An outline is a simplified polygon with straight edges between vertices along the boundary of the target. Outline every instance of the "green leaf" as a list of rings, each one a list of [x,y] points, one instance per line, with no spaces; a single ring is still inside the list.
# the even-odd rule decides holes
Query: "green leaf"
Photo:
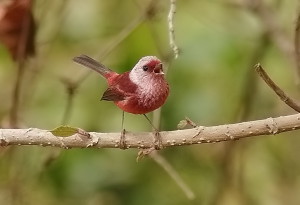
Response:
[[[68,137],[78,133],[78,128],[76,128],[68,126],[62,126],[58,127],[50,131],[54,136],[61,137]]]

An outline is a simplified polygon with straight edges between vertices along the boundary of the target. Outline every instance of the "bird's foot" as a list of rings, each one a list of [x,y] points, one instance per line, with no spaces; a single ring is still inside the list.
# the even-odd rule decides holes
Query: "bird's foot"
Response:
[[[121,133],[120,139],[119,142],[119,148],[122,149],[126,149],[126,144],[125,135],[126,131],[124,128]]]
[[[162,139],[159,131],[157,130],[155,130],[154,133],[154,148],[157,150],[159,150],[163,148],[162,143]]]

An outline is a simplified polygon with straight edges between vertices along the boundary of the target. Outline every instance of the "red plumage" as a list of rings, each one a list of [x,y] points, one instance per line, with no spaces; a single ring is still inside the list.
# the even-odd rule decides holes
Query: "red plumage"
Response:
[[[78,63],[94,70],[102,75],[107,80],[108,86],[101,99],[102,100],[114,101],[117,106],[124,111],[135,114],[144,114],[152,111],[162,106],[165,102],[169,94],[169,86],[164,76],[162,64],[160,60],[153,56],[148,56],[141,58],[131,71],[126,72],[122,74],[119,74],[109,69],[100,63],[85,55],[77,56],[73,60]]]

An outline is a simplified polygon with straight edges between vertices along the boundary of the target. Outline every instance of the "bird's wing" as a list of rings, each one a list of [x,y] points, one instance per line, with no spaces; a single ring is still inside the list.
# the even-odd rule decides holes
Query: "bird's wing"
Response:
[[[114,101],[121,101],[129,98],[135,95],[136,94],[137,86],[133,83],[131,81],[129,77],[129,72],[125,72],[127,73],[124,73],[115,77],[112,82],[107,89],[103,94],[101,100]]]
[[[112,101],[121,101],[125,99],[125,93],[120,90],[116,88],[110,87],[103,93],[103,95],[101,99],[101,100]]]

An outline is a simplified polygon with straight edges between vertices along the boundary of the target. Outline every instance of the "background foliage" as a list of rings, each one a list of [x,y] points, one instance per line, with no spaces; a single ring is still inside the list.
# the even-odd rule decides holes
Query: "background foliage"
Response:
[[[36,0],[34,4],[34,15],[38,25],[37,36],[37,55],[28,62],[22,86],[19,123],[21,127],[34,127],[49,129],[65,124],[82,128],[88,131],[111,132],[119,132],[121,128],[121,111],[112,103],[98,101],[107,85],[102,78],[95,73],[91,73],[81,81],[86,72],[84,68],[73,63],[72,58],[80,54],[86,54],[96,58],[118,72],[124,72],[131,68],[141,56],[156,55],[170,64],[167,77],[171,88],[171,95],[162,110],[161,130],[174,130],[180,120],[187,116],[200,125],[213,125],[266,118],[290,114],[294,112],[280,101],[255,73],[253,67],[258,61],[262,64],[273,79],[292,96],[299,99],[299,91],[295,82],[296,73],[291,62],[272,39],[272,32],[267,32],[267,26],[258,14],[245,7],[235,6],[226,1],[200,1],[196,0],[178,1],[175,19],[175,29],[176,41],[181,50],[179,59],[171,61],[172,53],[168,41],[167,17],[170,1],[144,1],[140,0],[124,1],[113,0],[109,1],[90,0],[86,1]],[[299,131],[277,136],[261,138],[252,138],[234,142],[172,148],[161,151],[195,193],[196,197],[195,201],[188,201],[184,194],[166,172],[148,157],[136,164],[137,150],[100,149],[87,149],[60,150],[56,148],[34,147],[12,147],[0,149],[0,204],[9,204],[153,204],[300,204],[300,192]],[[3,128],[8,126],[11,98],[16,75],[16,67],[5,47],[0,47],[0,119]],[[297,0],[281,1],[270,0],[261,3],[273,10],[274,18],[284,32],[287,41],[293,42],[293,35],[297,13]],[[150,130],[149,124],[141,116],[126,114],[125,129],[132,131],[143,131]],[[75,83],[77,87],[75,94],[68,98],[68,88]]]

